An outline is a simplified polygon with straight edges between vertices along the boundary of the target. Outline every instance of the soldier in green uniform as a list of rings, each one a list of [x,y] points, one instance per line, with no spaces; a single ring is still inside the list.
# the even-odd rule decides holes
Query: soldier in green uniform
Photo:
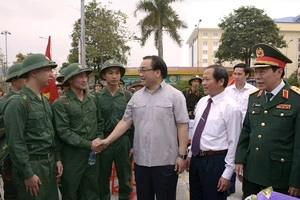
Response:
[[[141,80],[137,80],[133,82],[131,86],[131,89],[133,89],[134,93],[138,91],[144,87],[141,83]]]
[[[131,127],[127,133],[122,136],[105,149],[99,154],[99,167],[101,174],[99,176],[100,200],[110,200],[110,177],[112,169],[112,163],[115,162],[119,186],[119,200],[129,200],[132,189],[130,183],[131,176],[132,172],[131,167],[131,159],[132,153],[133,131]],[[104,64],[100,72],[100,77],[104,80],[106,80],[107,86],[102,90],[98,99],[98,107],[104,120],[104,124],[100,126],[104,128],[104,138],[108,137],[120,120],[121,120],[126,108],[126,106],[131,97],[131,93],[118,86],[120,79],[125,73],[125,69],[122,64],[115,60],[107,60]]]
[[[292,63],[292,61],[272,46],[265,44],[256,44],[252,50],[257,59],[254,64],[255,74],[258,89],[250,94],[248,107],[241,134],[239,140],[236,153],[236,173],[238,177],[243,183],[243,188],[244,198],[252,194],[256,194],[262,189],[272,186],[275,191],[295,196],[299,194],[300,182],[300,105],[300,89],[294,86],[291,86],[283,80],[286,63]]]
[[[3,106],[11,96],[17,93],[25,84],[26,79],[24,78],[18,78],[19,73],[22,69],[22,63],[17,63],[13,65],[9,68],[9,69],[6,81],[7,82],[11,83],[11,90],[9,90],[8,94],[7,94],[0,99],[0,110]],[[2,169],[2,174],[1,172],[3,182],[4,198],[6,200],[16,200],[18,199],[17,192],[12,183],[12,179],[11,175],[12,165],[11,159],[7,158],[6,159],[3,164]],[[5,132],[4,123],[2,119],[1,121],[0,128],[1,142],[7,143],[6,142],[5,137]],[[8,152],[6,152],[3,156],[7,157],[8,156]],[[1,113],[2,115],[2,110]]]
[[[56,81],[62,84],[64,80],[64,74],[65,68],[64,68],[62,69],[61,69],[59,74],[56,78]],[[64,85],[62,85],[63,91],[63,93],[67,91],[68,90],[68,86]]]
[[[184,95],[186,99],[186,103],[189,116],[190,119],[194,119],[194,111],[195,107],[198,102],[203,96],[203,95],[199,89],[199,87],[202,82],[202,80],[200,76],[198,75],[194,75],[190,78],[189,83],[190,86],[191,84],[191,87],[183,90],[182,92]]]
[[[103,86],[99,80],[97,80],[95,84],[94,91],[92,94],[96,97],[98,97],[99,96],[101,91],[103,88]]]
[[[55,101],[52,106],[53,110],[55,130],[62,142],[62,162],[64,166],[64,173],[61,180],[62,186],[62,194],[63,200],[74,200],[78,199],[77,192],[79,189],[80,198],[86,200],[98,200],[99,193],[98,190],[98,162],[96,162],[96,156],[94,152],[97,152],[97,145],[100,141],[101,133],[98,134],[97,129],[97,120],[96,99],[85,91],[88,86],[87,77],[93,71],[88,68],[82,68],[82,65],[78,63],[74,63],[65,68],[63,85],[68,85],[69,87],[65,94]]]
[[[17,191],[19,199],[26,200],[58,200],[58,192],[56,180],[62,173],[62,166],[59,155],[59,151],[56,151],[54,126],[52,124],[52,113],[50,104],[47,98],[41,94],[41,90],[50,83],[53,76],[52,68],[58,66],[53,62],[49,61],[43,54],[34,54],[27,56],[23,63],[23,67],[19,75],[19,79],[26,77],[26,85],[21,89],[20,94],[11,96],[4,107],[4,116],[5,130],[7,137],[9,155],[13,164],[12,171],[13,183]]]

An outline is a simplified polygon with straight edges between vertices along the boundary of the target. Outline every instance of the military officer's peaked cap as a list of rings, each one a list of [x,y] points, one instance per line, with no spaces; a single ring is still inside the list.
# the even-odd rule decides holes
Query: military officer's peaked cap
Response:
[[[21,71],[23,67],[23,64],[21,63],[15,63],[17,64],[13,64],[10,68],[9,66],[8,73],[7,77],[6,82],[11,82],[13,78],[18,78],[19,74]]]
[[[72,77],[76,75],[81,73],[86,72],[87,76],[88,75],[92,72],[92,69],[88,68],[83,68],[81,64],[79,63],[74,63],[72,64],[71,64],[67,67],[65,68],[64,73],[64,80],[62,84],[65,86],[68,86],[69,84],[68,80]]]
[[[202,78],[198,75],[195,75],[191,76],[191,77],[189,81],[190,86],[191,84],[191,82],[196,79],[198,79],[200,81],[200,85],[202,82]]]
[[[105,80],[103,76],[103,74],[105,70],[106,69],[110,67],[118,67],[120,68],[121,76],[121,77],[124,76],[125,72],[125,68],[121,63],[114,59],[109,59],[111,60],[107,60],[103,65],[100,71],[100,78],[104,80]]]
[[[19,75],[19,78],[24,78],[28,72],[32,71],[33,70],[41,68],[46,67],[56,68],[57,66],[56,62],[50,61],[50,59],[43,54],[33,54],[28,56],[27,56],[23,62],[23,67]]]
[[[256,60],[253,67],[268,67],[275,66],[284,69],[287,63],[292,63],[292,61],[288,58],[281,52],[279,50],[272,46],[267,44],[266,44],[261,43],[257,44],[252,47],[252,51],[256,58]]]

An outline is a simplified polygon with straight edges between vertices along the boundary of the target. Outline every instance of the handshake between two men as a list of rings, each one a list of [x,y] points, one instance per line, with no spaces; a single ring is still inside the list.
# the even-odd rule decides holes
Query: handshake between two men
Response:
[[[92,141],[91,150],[97,154],[97,153],[101,153],[101,151],[105,149],[108,145],[109,144],[107,140],[106,139],[102,140],[99,139],[101,138],[97,138]]]

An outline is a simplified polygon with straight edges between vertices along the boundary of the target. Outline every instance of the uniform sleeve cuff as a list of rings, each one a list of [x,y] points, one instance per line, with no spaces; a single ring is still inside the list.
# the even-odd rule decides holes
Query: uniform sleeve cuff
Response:
[[[23,175],[24,173],[24,179],[28,179],[34,176],[34,174],[31,168],[27,169],[29,170],[24,171]]]

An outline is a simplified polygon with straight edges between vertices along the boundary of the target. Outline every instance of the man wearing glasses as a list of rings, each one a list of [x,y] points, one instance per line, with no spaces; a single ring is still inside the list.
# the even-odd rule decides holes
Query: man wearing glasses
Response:
[[[145,56],[139,70],[141,82],[144,87],[133,95],[127,106],[124,116],[110,135],[106,139],[101,141],[104,146],[108,145],[119,137],[134,123],[135,127],[134,140],[133,146],[134,150],[135,172],[135,177],[137,192],[137,199],[150,200],[154,200],[156,195],[157,200],[176,200],[176,188],[178,179],[178,175],[184,171],[186,163],[186,152],[188,140],[187,125],[189,118],[187,112],[185,99],[182,93],[168,84],[163,80],[167,75],[167,67],[164,61],[160,58],[156,56]]]

